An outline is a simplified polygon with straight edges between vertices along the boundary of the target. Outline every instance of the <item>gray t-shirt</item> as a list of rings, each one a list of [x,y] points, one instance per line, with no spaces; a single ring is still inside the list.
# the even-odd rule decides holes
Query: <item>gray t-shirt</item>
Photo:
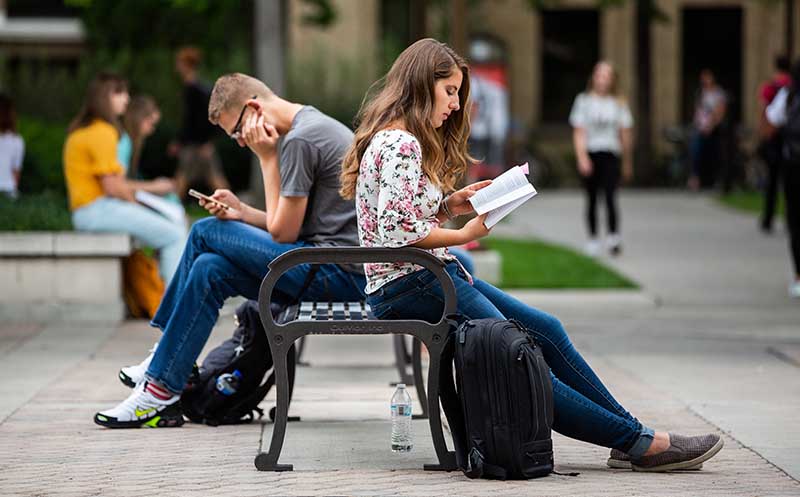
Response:
[[[281,140],[280,155],[281,197],[309,197],[308,203],[298,239],[319,246],[329,246],[334,245],[359,246],[354,200],[344,200],[339,194],[342,159],[353,140],[353,133],[344,125],[310,106],[304,106],[296,115],[288,132]]]

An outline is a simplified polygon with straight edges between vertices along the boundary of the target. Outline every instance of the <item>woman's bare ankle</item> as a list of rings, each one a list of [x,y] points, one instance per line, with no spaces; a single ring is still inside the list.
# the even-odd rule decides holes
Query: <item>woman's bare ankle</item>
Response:
[[[644,455],[647,456],[654,455],[665,451],[669,448],[670,444],[670,440],[668,432],[655,432],[653,441],[648,449]]]

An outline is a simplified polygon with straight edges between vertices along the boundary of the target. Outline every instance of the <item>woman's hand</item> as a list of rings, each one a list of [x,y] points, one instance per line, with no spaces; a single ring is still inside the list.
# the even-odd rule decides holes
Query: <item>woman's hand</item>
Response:
[[[225,189],[217,189],[210,197],[230,207],[227,209],[221,205],[213,202],[208,202],[202,199],[198,200],[199,205],[207,210],[211,214],[222,220],[243,220],[243,211],[246,206],[238,197],[229,190]]]
[[[463,238],[461,244],[463,244],[487,236],[491,230],[484,225],[488,213],[476,217],[467,222],[459,231],[462,235]]]
[[[469,185],[453,193],[445,200],[449,212],[455,217],[472,213],[474,212],[473,207],[469,200],[477,191],[491,184],[493,180],[484,180]]]
[[[578,156],[578,170],[581,176],[586,177],[591,175],[593,171],[593,164],[591,160],[588,156]]]
[[[169,178],[163,177],[159,177],[149,182],[151,187],[147,189],[151,192],[151,193],[162,196],[175,191],[175,181]]]
[[[633,167],[630,161],[626,160],[623,160],[622,169],[622,177],[624,184],[628,184],[632,181],[633,177]]]

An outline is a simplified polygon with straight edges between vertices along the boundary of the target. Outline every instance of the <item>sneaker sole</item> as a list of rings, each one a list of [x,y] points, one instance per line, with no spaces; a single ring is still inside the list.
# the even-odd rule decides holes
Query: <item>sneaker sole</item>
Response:
[[[106,417],[99,413],[95,414],[94,418],[94,422],[99,425],[107,428],[116,429],[123,429],[147,427],[150,428],[162,428],[179,427],[186,423],[182,413],[174,413],[162,412],[151,418],[129,421],[118,421],[114,419]],[[165,411],[169,410],[173,406],[169,406]]]
[[[126,374],[121,370],[120,369],[118,376],[119,380],[126,386],[130,388],[135,388],[137,384],[133,381],[131,377]]]
[[[661,465],[648,468],[641,467],[634,464],[631,465],[633,470],[639,472],[662,472],[678,470],[687,470],[703,463],[718,453],[724,445],[724,441],[721,437],[715,445],[703,454],[694,459],[686,461],[679,462]]]
[[[607,467],[614,469],[625,469],[630,470],[632,469],[632,465],[630,461],[625,461],[609,458],[607,462]],[[703,466],[703,463],[699,463],[698,465],[690,467],[685,468],[685,470],[701,470]]]

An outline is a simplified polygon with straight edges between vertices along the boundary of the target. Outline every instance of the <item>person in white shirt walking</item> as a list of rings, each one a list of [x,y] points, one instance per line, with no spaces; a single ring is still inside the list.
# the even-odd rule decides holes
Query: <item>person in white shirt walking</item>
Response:
[[[5,195],[15,199],[19,193],[19,185],[25,149],[24,139],[16,132],[16,114],[14,104],[10,97],[0,94],[0,195]]]
[[[622,249],[616,193],[620,180],[620,173],[625,181],[629,181],[633,176],[632,159],[632,132],[633,120],[627,104],[618,94],[616,73],[612,65],[605,61],[600,61],[595,66],[587,86],[587,91],[579,94],[576,98],[569,117],[570,124],[573,128],[573,142],[577,160],[578,171],[583,179],[587,197],[586,215],[589,238],[586,248],[588,255],[598,255],[601,248],[597,238],[597,216],[596,209],[598,193],[602,190],[606,200],[608,227],[608,249],[612,255],[619,255]]]

